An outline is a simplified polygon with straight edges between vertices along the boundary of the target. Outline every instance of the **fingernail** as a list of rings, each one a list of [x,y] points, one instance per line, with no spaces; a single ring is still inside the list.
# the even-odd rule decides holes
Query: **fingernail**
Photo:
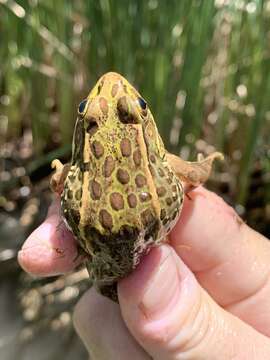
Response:
[[[180,279],[180,275],[177,267],[176,258],[169,246],[163,246],[160,248],[162,252],[158,268],[153,273],[152,278],[149,279],[147,287],[144,292],[141,303],[139,307],[146,317],[154,319],[159,318],[163,316],[172,309],[176,302],[179,297],[181,284]]]

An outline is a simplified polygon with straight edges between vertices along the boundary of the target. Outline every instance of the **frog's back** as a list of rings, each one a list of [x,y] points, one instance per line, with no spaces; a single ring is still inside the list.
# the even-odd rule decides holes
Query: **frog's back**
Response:
[[[65,183],[62,199],[62,206],[65,210],[64,216],[75,235],[86,252],[92,256],[92,267],[96,279],[108,282],[123,276],[133,269],[138,262],[141,253],[152,244],[158,243],[164,237],[178,217],[182,205],[183,193],[181,185],[167,163],[163,144],[159,136],[151,113],[144,101],[137,92],[126,80],[116,73],[109,73],[102,77],[89,95],[85,103],[81,107],[74,134],[73,155],[71,167]]]

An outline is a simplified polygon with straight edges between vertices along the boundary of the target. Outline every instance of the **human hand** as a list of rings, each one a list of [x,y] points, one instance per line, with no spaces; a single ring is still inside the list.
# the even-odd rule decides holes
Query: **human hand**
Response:
[[[172,360],[176,359],[219,360],[235,359],[240,360],[262,360],[270,358],[270,244],[267,239],[247,226],[228,205],[216,195],[201,187],[191,192],[192,201],[186,199],[180,219],[170,235],[169,243],[153,249],[143,259],[135,271],[118,284],[119,305],[96,293],[94,289],[87,291],[79,301],[74,312],[74,323],[78,333],[89,351],[92,359],[130,359],[134,360],[155,359]],[[72,269],[78,264],[73,261],[77,254],[76,243],[71,235],[63,226],[59,226],[59,204],[57,201],[49,211],[48,217],[43,224],[29,236],[18,256],[21,266],[30,273],[43,276],[63,273]]]

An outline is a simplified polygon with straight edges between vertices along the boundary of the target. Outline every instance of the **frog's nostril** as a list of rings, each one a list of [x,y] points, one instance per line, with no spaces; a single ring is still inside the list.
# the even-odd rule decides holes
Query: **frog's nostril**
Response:
[[[86,130],[89,134],[90,136],[94,135],[94,133],[98,130],[98,126],[97,122],[95,118],[91,117],[89,120]]]

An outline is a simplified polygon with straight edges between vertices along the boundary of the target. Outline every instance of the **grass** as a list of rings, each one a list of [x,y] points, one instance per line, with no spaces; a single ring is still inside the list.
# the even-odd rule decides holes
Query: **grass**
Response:
[[[1,33],[0,54],[1,59],[0,82],[1,143],[22,135],[27,128],[31,126],[36,156],[41,157],[45,152],[70,142],[78,103],[84,97],[100,75],[109,70],[118,71],[134,83],[149,103],[168,149],[185,157],[194,159],[195,153],[199,151],[211,152],[214,147],[227,155],[228,171],[233,179],[231,186],[232,194],[237,203],[245,204],[248,196],[250,176],[255,158],[263,157],[264,172],[269,168],[269,153],[270,109],[269,101],[270,85],[270,1],[176,0],[167,1],[155,0],[112,0],[84,1],[44,0],[28,1],[0,0],[0,29]]]

